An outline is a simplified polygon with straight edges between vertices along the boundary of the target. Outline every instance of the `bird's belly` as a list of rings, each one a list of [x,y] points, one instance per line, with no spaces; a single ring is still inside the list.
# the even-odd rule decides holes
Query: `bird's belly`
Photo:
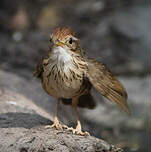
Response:
[[[62,75],[63,76],[56,76],[52,74],[51,73],[48,77],[44,77],[46,78],[43,83],[44,83],[44,88],[47,92],[49,94],[54,97],[61,98],[59,97],[68,98],[72,98],[78,95],[79,92],[81,88],[82,84],[82,78],[76,79],[72,77],[74,76],[68,76],[70,75],[66,76]]]

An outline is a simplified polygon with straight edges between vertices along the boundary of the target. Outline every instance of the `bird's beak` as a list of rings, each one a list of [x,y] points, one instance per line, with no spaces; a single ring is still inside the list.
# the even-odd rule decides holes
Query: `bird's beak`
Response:
[[[64,46],[64,43],[63,43],[59,41],[56,43],[56,46],[62,46],[60,47]]]

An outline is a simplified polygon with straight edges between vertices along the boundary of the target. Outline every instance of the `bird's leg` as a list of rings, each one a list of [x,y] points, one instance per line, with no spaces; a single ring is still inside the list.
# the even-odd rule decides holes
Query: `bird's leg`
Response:
[[[57,129],[62,129],[63,128],[58,119],[58,110],[60,102],[60,99],[58,97],[57,101],[56,110],[56,114],[55,115],[53,124],[50,126],[51,125],[47,126],[45,127],[47,128],[51,128],[55,127]]]
[[[72,100],[72,105],[74,109],[75,113],[75,114],[77,121],[76,129],[72,129],[70,130],[74,133],[73,134],[83,135],[81,136],[89,135],[89,133],[87,132],[82,132],[82,129],[79,117],[77,109],[78,99],[78,98]]]

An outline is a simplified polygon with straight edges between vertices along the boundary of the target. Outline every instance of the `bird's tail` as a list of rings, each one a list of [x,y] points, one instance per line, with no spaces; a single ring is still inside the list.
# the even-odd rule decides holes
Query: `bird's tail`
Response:
[[[78,107],[91,109],[95,108],[96,104],[94,100],[94,99],[90,93],[83,95],[79,97]],[[62,98],[62,100],[63,104],[70,105],[72,104],[72,99],[68,99]]]

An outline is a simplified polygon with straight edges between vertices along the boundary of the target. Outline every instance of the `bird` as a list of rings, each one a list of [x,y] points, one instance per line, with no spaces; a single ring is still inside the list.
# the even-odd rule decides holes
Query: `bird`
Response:
[[[108,69],[106,65],[101,62],[94,59],[90,58],[85,55],[85,51],[81,48],[80,41],[70,27],[57,27],[52,33],[50,37],[50,47],[47,55],[38,63],[35,71],[34,76],[41,79],[42,86],[45,91],[51,96],[57,99],[56,109],[56,113],[54,119],[54,121],[51,127],[55,127],[57,129],[61,129],[65,128],[71,130],[75,134],[84,136],[90,133],[82,131],[82,127],[78,113],[78,107],[93,109],[96,105],[92,95],[91,94],[91,89],[94,88],[105,97],[109,100],[116,103],[126,112],[130,115],[130,108],[127,101],[127,94],[126,90],[121,83],[112,72]],[[58,118],[58,110],[60,101],[65,104],[68,104],[72,106],[75,113],[77,123],[75,129],[62,124],[61,123]]]

